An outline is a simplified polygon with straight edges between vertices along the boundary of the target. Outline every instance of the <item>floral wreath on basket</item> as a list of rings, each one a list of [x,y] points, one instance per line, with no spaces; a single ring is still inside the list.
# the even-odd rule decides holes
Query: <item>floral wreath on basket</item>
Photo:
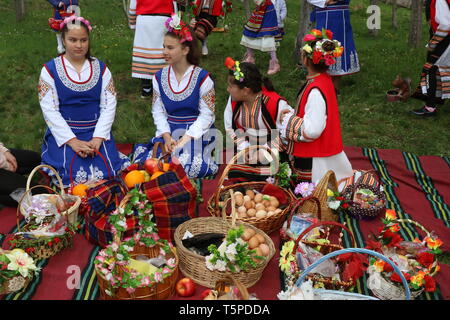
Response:
[[[399,222],[395,211],[387,208],[385,217],[382,221],[384,225],[380,230],[380,235],[373,240],[369,240],[366,248],[385,254],[395,252],[390,258],[397,265],[402,261],[408,264],[409,270],[401,270],[412,290],[418,290],[423,289],[427,292],[434,292],[436,289],[436,284],[433,276],[441,269],[437,263],[436,255],[442,253],[440,248],[444,242],[431,233],[430,236],[426,236],[422,241],[416,238],[411,242],[405,241],[398,233],[400,230]],[[381,274],[385,278],[401,286],[401,279],[393,270],[391,266],[383,261],[375,258],[369,258],[370,263],[369,272],[376,272]]]
[[[173,14],[171,17],[166,20],[165,25],[168,31],[171,32],[175,33],[180,39],[180,43],[183,43],[187,41],[193,41],[193,38],[188,26],[185,23],[178,14]]]
[[[125,288],[129,294],[134,293],[137,288],[151,287],[157,283],[163,282],[167,277],[171,276],[176,268],[176,258],[171,258],[166,260],[166,266],[160,267],[152,275],[146,275],[128,267],[131,258],[130,254],[136,245],[141,245],[149,248],[160,244],[160,256],[165,257],[168,253],[172,252],[173,245],[165,239],[160,239],[157,233],[156,224],[151,221],[153,215],[151,214],[152,206],[147,199],[145,194],[135,188],[130,191],[131,198],[124,208],[117,208],[110,217],[109,221],[112,225],[112,233],[120,239],[121,234],[126,231],[126,216],[133,215],[136,210],[139,217],[139,231],[132,237],[126,239],[118,244],[115,240],[104,249],[100,251],[98,256],[94,260],[95,267],[100,273],[109,283],[109,289],[105,290],[109,296],[113,296],[114,289]],[[123,267],[118,270],[117,266]]]
[[[301,48],[306,54],[306,56],[312,60],[313,64],[318,64],[324,62],[327,66],[331,66],[336,62],[336,58],[342,56],[344,49],[340,42],[336,40],[333,40],[333,34],[330,30],[324,29],[321,31],[317,29],[312,29],[308,34],[304,36],[303,40],[306,44]]]
[[[243,72],[241,71],[240,66],[240,62],[238,61],[233,60],[231,57],[227,57],[225,60],[224,64],[227,68],[233,72],[233,75],[234,77],[237,81],[242,82],[245,80],[245,76]]]

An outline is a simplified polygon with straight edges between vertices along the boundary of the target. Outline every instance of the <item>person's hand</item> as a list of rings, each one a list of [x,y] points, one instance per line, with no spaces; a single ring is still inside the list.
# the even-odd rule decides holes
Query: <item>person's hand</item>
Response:
[[[74,152],[80,156],[80,157],[85,158],[89,155],[91,155],[94,151],[95,150],[91,147],[89,142],[78,140],[80,139],[74,138],[67,142],[67,143],[73,150]]]
[[[4,153],[5,158],[9,166],[8,171],[15,172],[16,172],[17,168],[17,161],[13,154],[12,153],[8,151]]]
[[[167,152],[169,152],[169,153],[173,152],[176,146],[176,142],[169,133],[164,133],[163,136],[164,141]]]
[[[288,109],[284,109],[281,113],[280,118],[280,122],[282,123],[284,119],[284,117],[291,111]]]
[[[94,137],[90,142],[89,140],[89,144],[92,149],[98,152],[104,140],[103,138]]]
[[[325,4],[327,5],[325,6],[332,5],[338,2],[338,0],[327,0]]]
[[[184,135],[178,140],[176,144],[175,149],[182,148],[183,148],[184,145],[191,140],[191,137],[185,134],[186,135]]]

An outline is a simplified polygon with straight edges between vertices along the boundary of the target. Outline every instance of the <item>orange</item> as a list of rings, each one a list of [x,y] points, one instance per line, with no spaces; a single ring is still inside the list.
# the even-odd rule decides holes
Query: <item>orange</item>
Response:
[[[169,163],[163,163],[163,171],[165,172],[169,171],[170,165]]]
[[[145,177],[143,173],[138,170],[132,170],[126,175],[124,181],[128,188],[132,188],[137,184],[143,183],[145,181]]]
[[[151,177],[150,180],[152,180],[158,177],[163,174],[164,174],[164,172],[158,171],[159,172],[155,172]]]
[[[88,188],[88,186],[84,184],[79,184],[75,186],[74,186],[72,190],[72,194],[81,197],[87,196],[86,191]]]

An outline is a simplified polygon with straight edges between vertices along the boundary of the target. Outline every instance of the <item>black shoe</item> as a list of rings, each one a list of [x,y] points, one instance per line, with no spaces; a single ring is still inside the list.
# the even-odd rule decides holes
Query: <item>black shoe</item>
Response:
[[[153,89],[151,88],[142,88],[141,93],[141,97],[142,99],[146,99],[152,96],[152,93]]]
[[[418,116],[426,117],[435,116],[437,113],[436,108],[434,111],[430,111],[425,108],[427,107],[422,107],[422,108],[410,111],[412,113]]]

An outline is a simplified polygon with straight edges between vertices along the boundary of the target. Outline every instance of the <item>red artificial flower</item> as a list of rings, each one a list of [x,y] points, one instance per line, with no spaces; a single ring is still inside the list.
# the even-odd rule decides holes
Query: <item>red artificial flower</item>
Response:
[[[349,207],[349,204],[347,203],[343,203],[342,205],[342,209],[343,208],[345,209]]]
[[[227,57],[225,60],[224,64],[227,68],[231,70],[235,65],[235,61],[230,57]]]
[[[402,281],[400,277],[397,273],[393,273],[390,278],[393,282],[396,282],[401,283]],[[404,272],[402,272],[407,281],[409,281],[411,277],[408,273]]]
[[[54,241],[56,243],[58,243],[62,240],[59,238],[55,238]]]
[[[393,267],[388,263],[386,261],[383,268],[384,273],[385,272],[390,272],[394,271]]]
[[[312,61],[314,64],[318,64],[322,59],[323,58],[323,54],[319,51],[314,51],[313,54]]]
[[[326,35],[328,39],[332,40],[333,38],[333,32],[329,30],[326,30]]]
[[[419,263],[427,268],[428,268],[433,264],[434,260],[434,255],[431,253],[427,252],[423,252],[418,254],[416,259]]]
[[[424,279],[425,281],[425,291],[428,292],[434,292],[436,289],[436,283],[433,277],[429,276],[430,275],[425,275]]]
[[[404,241],[403,240],[401,236],[396,233],[392,232],[390,229],[386,229],[382,235],[383,237],[386,241],[386,245],[389,247],[400,247],[400,242]]]
[[[371,250],[378,252],[381,252],[381,246],[382,246],[380,242],[369,240],[367,240],[367,244],[365,248]]]
[[[328,54],[326,55],[325,56],[325,64],[328,66],[330,66],[334,64],[335,62],[335,60],[333,56],[334,55]]]
[[[49,247],[53,246],[53,242],[51,241],[50,240],[47,244],[49,245],[47,246],[51,246]]]
[[[340,196],[335,198],[337,199],[336,200],[342,201],[343,199],[344,201],[344,197]]]
[[[1,263],[0,264],[0,271],[3,270],[7,269],[7,264]]]

